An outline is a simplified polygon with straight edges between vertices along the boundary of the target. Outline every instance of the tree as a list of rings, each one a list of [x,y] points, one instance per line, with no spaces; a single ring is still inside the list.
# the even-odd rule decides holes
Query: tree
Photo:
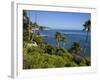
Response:
[[[46,53],[51,54],[56,54],[57,53],[56,50],[57,52],[57,47],[53,45],[47,45],[45,49],[44,49]]]
[[[83,31],[87,31],[86,42],[88,39],[88,33],[91,29],[91,21],[90,20],[86,21],[83,25],[84,27]]]
[[[33,22],[29,21],[28,28],[29,38],[29,42],[31,40],[31,36],[32,30],[32,23]]]
[[[32,28],[32,21],[30,19],[30,12],[26,11],[28,10],[23,10],[23,37],[24,41],[26,41],[30,42],[31,38]],[[29,16],[28,17],[28,15],[29,15]]]
[[[36,22],[38,21],[35,21],[32,25],[34,32],[35,35],[35,29],[38,28],[38,24]]]
[[[86,41],[87,43],[88,39],[88,34],[91,29],[91,22],[92,21],[88,20],[83,24],[84,28],[83,31],[86,31],[87,33],[85,42]],[[84,52],[85,54],[86,47],[84,48]]]
[[[23,10],[23,40],[25,41],[29,41],[28,38],[28,28],[29,24],[28,26],[29,22],[29,16],[28,18],[27,11],[25,10]]]
[[[35,30],[38,26],[38,25],[35,21],[32,25],[32,30],[31,28],[32,34],[31,42],[32,41],[33,41],[35,37],[37,34],[36,35]]]
[[[92,21],[88,20],[83,24],[84,28],[83,31],[90,31],[91,29],[91,22]]]
[[[74,53],[79,55],[81,53],[82,49],[80,46],[80,44],[76,42],[75,41],[72,45],[72,46],[69,50],[69,52]]]
[[[32,27],[31,32],[32,30],[33,29],[31,41],[33,41],[35,36],[36,36],[35,29],[39,28],[38,27],[37,20],[37,16],[36,11],[34,17],[35,15],[35,21],[32,25]]]
[[[62,44],[63,48],[64,48],[67,41],[66,36],[62,36],[60,42],[61,40]]]
[[[57,44],[59,48],[60,41],[62,36],[60,32],[56,32],[55,35],[55,39],[57,40]]]
[[[48,27],[42,26],[38,26],[39,31],[43,31],[43,30],[47,28]],[[39,33],[41,32],[37,32]],[[40,35],[41,37],[41,34]]]

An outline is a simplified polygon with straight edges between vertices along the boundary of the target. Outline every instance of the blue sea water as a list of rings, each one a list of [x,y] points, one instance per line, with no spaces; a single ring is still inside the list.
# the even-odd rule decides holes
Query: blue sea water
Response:
[[[65,43],[65,48],[69,49],[72,45],[74,41],[75,42],[79,42],[81,47],[86,49],[85,52],[86,53],[82,52],[81,55],[90,55],[91,51],[91,36],[89,31],[88,36],[87,42],[86,40],[87,32],[86,31],[78,30],[56,30],[58,29],[54,30],[56,29],[52,30],[53,29],[49,30],[40,30],[38,31],[42,34],[40,35],[45,35],[49,37],[45,37],[45,40],[48,44],[57,45],[57,42],[55,38],[55,33],[58,32],[59,32],[66,36],[67,40],[66,45]]]

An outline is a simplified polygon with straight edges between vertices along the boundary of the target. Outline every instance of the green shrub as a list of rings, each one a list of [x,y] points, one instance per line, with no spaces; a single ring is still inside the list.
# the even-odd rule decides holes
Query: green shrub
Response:
[[[56,50],[56,55],[62,56],[65,52],[66,52],[64,48],[60,48]]]
[[[82,58],[81,62],[80,62],[79,66],[86,66],[86,62],[85,58]]]
[[[57,48],[56,46],[52,45],[47,45],[45,51],[46,53],[51,54],[56,54]]]
[[[64,59],[63,58],[59,56],[46,54],[44,53],[42,54],[38,53],[34,53],[34,55],[29,55],[31,54],[24,55],[24,57],[23,64],[24,64],[23,68],[25,69],[38,68],[50,68],[55,67],[53,68],[58,67],[64,67],[66,63]]]
[[[86,61],[86,65],[89,66],[91,65],[91,57],[87,56],[84,57]]]
[[[38,45],[41,44],[45,43],[45,42],[43,38],[44,37],[38,36],[40,37],[35,37],[34,40]]]
[[[78,67],[78,64],[74,61],[71,62],[71,67]]]
[[[44,53],[45,52],[42,48],[38,47],[31,46],[33,47],[28,47],[27,49],[27,53],[28,53],[32,54],[37,52],[40,53]]]
[[[70,60],[74,59],[72,58],[74,57],[70,54],[72,53],[67,52],[65,53],[63,53],[62,56],[65,60],[66,58]]]
[[[68,51],[71,53],[78,54],[79,56],[82,50],[83,50],[80,45],[80,43],[76,42],[74,42],[71,47]]]

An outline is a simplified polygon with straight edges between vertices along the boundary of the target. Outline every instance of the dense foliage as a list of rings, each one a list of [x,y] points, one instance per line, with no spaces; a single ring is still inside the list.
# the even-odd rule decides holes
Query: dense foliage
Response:
[[[25,9],[23,12],[23,42],[24,40],[23,45],[23,69],[41,68],[50,68],[65,67],[86,66],[90,66],[91,64],[91,57],[89,56],[81,56],[80,54],[84,49],[79,46],[81,45],[77,42],[74,42],[70,48],[71,49],[66,49],[65,46],[66,42],[67,44],[67,39],[65,35],[63,35],[59,32],[56,32],[55,35],[54,35],[57,42],[57,46],[55,45],[51,45],[46,43],[43,37],[40,32],[35,33],[35,28],[39,28],[37,29],[42,30],[48,27],[43,26],[39,26],[36,22],[32,23],[27,15],[27,11]],[[84,25],[85,29],[83,30],[88,30],[89,32],[90,28],[90,21],[87,21]],[[37,44],[34,46],[33,47],[33,42]],[[33,32],[31,31],[34,30]]]
[[[24,66],[23,67],[24,69],[39,68],[48,68],[63,67],[68,67],[83,66],[89,66],[91,64],[90,61],[90,57],[86,56],[88,57],[82,57],[74,53],[73,54],[68,52],[67,49],[63,48],[57,48],[57,47],[53,45],[49,45],[45,44],[35,47],[37,46],[34,47],[34,46],[31,47],[26,44],[28,43],[24,43],[24,53],[23,57],[24,55],[23,64]]]

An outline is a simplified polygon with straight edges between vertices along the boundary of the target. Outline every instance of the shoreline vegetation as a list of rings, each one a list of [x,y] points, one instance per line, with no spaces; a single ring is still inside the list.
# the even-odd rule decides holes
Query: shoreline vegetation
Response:
[[[91,66],[91,57],[89,56],[81,56],[80,54],[83,50],[85,54],[86,53],[85,51],[86,47],[82,48],[78,42],[73,42],[72,46],[68,49],[65,48],[65,44],[67,43],[67,37],[61,33],[60,32],[56,32],[54,36],[57,43],[57,45],[49,44],[46,42],[45,43],[44,37],[49,35],[43,35],[38,31],[37,33],[36,30],[49,30],[49,28],[45,26],[39,26],[36,22],[32,23],[32,22],[28,16],[27,17],[27,12],[25,9],[23,12],[23,69],[31,69],[48,68],[52,68],[69,67],[76,67]],[[90,27],[91,25],[90,20],[88,20],[83,24],[84,28],[82,31],[86,31],[88,36],[89,30],[90,32]],[[86,42],[88,38],[88,37],[87,35],[86,38]]]

